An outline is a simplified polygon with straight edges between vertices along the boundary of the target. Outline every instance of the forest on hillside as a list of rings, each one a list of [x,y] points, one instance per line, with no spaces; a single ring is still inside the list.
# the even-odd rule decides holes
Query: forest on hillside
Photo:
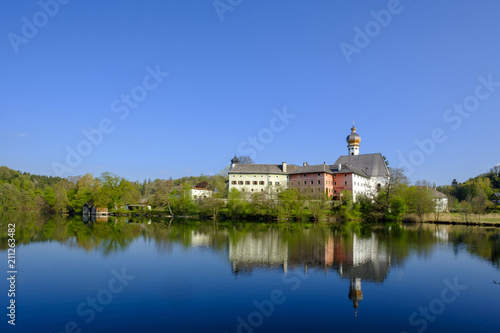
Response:
[[[352,193],[344,192],[342,202],[333,202],[326,197],[312,197],[295,189],[285,189],[271,199],[260,194],[245,199],[235,188],[227,194],[227,168],[216,175],[205,175],[186,177],[175,179],[149,179],[142,182],[128,180],[108,172],[103,173],[97,177],[88,173],[84,175],[65,178],[35,175],[14,170],[2,165],[0,169],[0,211],[31,211],[52,214],[80,213],[84,204],[106,207],[112,212],[123,212],[124,204],[147,203],[152,206],[154,211],[162,211],[172,215],[192,215],[215,216],[222,214],[229,218],[245,218],[258,216],[269,218],[299,219],[310,218],[316,220],[329,213],[340,215],[347,219],[361,219],[367,221],[401,220],[405,214],[413,214],[421,220],[428,214],[433,213],[436,204],[429,189],[432,185],[426,181],[419,181],[412,185],[401,169],[391,169],[391,181],[386,187],[369,197],[359,197],[356,203],[352,202]],[[486,212],[492,212],[500,210],[498,204],[500,188],[500,166],[496,166],[487,172],[460,183],[455,180],[449,185],[438,186],[437,190],[448,196],[448,210],[463,214],[465,221],[469,221],[474,214],[480,216]],[[209,187],[215,191],[214,197],[207,200],[192,200],[189,194],[191,187],[201,182],[207,182]]]
[[[168,179],[145,180],[142,182],[132,181],[105,171],[97,177],[89,173],[81,176],[74,176],[65,178],[34,175],[24,172],[13,170],[5,166],[0,166],[0,211],[20,210],[25,211],[36,211],[44,213],[74,213],[81,212],[82,208],[85,203],[102,207],[107,207],[112,210],[118,210],[122,205],[143,202],[147,202],[157,207],[161,207],[160,198],[167,193],[179,193],[203,181],[207,182],[212,188],[217,190],[224,195],[226,190],[225,182],[227,175],[223,173],[210,176],[205,175],[186,177],[174,180]]]

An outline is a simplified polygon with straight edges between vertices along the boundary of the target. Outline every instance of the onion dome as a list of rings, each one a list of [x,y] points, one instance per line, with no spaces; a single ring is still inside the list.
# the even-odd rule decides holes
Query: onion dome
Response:
[[[347,136],[346,140],[349,146],[355,145],[353,146],[359,146],[360,140],[361,142],[361,138],[356,132],[356,128],[354,125],[354,121],[351,129],[351,133]]]

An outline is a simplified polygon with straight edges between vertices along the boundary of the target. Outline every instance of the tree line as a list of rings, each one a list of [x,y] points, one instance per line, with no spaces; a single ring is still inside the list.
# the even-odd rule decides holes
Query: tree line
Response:
[[[250,197],[245,197],[236,188],[227,193],[227,168],[216,175],[205,175],[186,177],[175,179],[160,179],[139,181],[131,181],[108,172],[95,177],[91,174],[66,178],[32,175],[13,170],[3,166],[0,169],[0,211],[18,210],[48,213],[79,213],[85,203],[101,207],[107,207],[110,211],[121,213],[125,204],[138,203],[147,203],[152,206],[153,211],[175,216],[198,216],[233,219],[304,220],[304,219],[319,220],[327,216],[337,217],[346,220],[358,219],[369,222],[388,221],[399,221],[411,215],[422,221],[432,213],[437,221],[441,213],[436,208],[436,199],[433,195],[432,185],[427,181],[419,181],[411,185],[403,170],[390,168],[391,178],[389,184],[370,196],[360,195],[354,203],[351,191],[344,191],[341,195],[341,200],[332,200],[325,195],[314,196],[308,191],[302,192],[295,188],[284,189],[278,193],[271,191],[254,194]],[[492,201],[500,190],[500,167],[496,166],[488,172],[460,183],[455,180],[449,185],[437,187],[439,191],[447,195],[449,210],[463,215],[467,222],[475,215],[479,217],[486,212],[499,209]],[[199,200],[192,199],[190,191],[192,186],[204,181],[214,191],[212,197]]]

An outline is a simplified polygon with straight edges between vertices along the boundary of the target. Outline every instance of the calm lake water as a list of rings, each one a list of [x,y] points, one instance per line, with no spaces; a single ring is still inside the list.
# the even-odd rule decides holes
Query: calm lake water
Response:
[[[320,226],[309,224],[214,223],[210,221],[180,221],[114,218],[86,224],[78,217],[0,216],[1,235],[0,253],[4,274],[7,278],[7,223],[16,223],[16,327],[7,324],[8,284],[5,277],[0,285],[2,297],[1,331],[30,332],[430,332],[500,332],[500,230],[492,228],[422,225],[411,225],[370,228],[358,225],[342,226]]]

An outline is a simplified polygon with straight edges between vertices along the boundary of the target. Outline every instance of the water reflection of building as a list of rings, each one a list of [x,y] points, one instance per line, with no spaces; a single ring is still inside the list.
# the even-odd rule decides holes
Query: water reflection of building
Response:
[[[289,269],[302,267],[306,270],[311,269],[323,269],[327,272],[336,271],[342,279],[349,279],[350,283],[348,297],[352,301],[354,309],[357,310],[363,297],[361,286],[363,281],[372,282],[383,282],[387,277],[391,263],[391,256],[387,248],[379,242],[374,232],[370,237],[365,238],[359,237],[354,234],[346,235],[336,235],[329,231],[320,234],[316,231],[307,229],[285,241],[282,237],[282,233],[274,231],[258,234],[246,234],[237,240],[233,239],[229,241],[229,259],[232,265],[233,272],[237,274],[241,272],[248,272],[259,267],[282,267],[285,274]]]
[[[390,253],[384,245],[380,243],[373,232],[370,238],[362,238],[358,237],[354,234],[352,237],[352,247],[345,248],[346,257],[347,261],[338,263],[337,270],[341,278],[350,279],[350,284],[348,296],[351,301],[356,312],[363,297],[361,286],[362,281],[377,282],[383,282],[387,277],[391,263],[391,257]]]
[[[201,233],[196,231],[192,231],[191,234],[191,246],[204,247],[209,247],[212,243],[212,239],[209,233]]]
[[[285,273],[288,267],[288,246],[281,237],[282,233],[275,231],[271,231],[261,234],[248,233],[236,241],[231,239],[229,242],[229,259],[232,265],[233,272],[237,274],[241,271],[245,272],[249,272],[258,267],[282,267]]]

